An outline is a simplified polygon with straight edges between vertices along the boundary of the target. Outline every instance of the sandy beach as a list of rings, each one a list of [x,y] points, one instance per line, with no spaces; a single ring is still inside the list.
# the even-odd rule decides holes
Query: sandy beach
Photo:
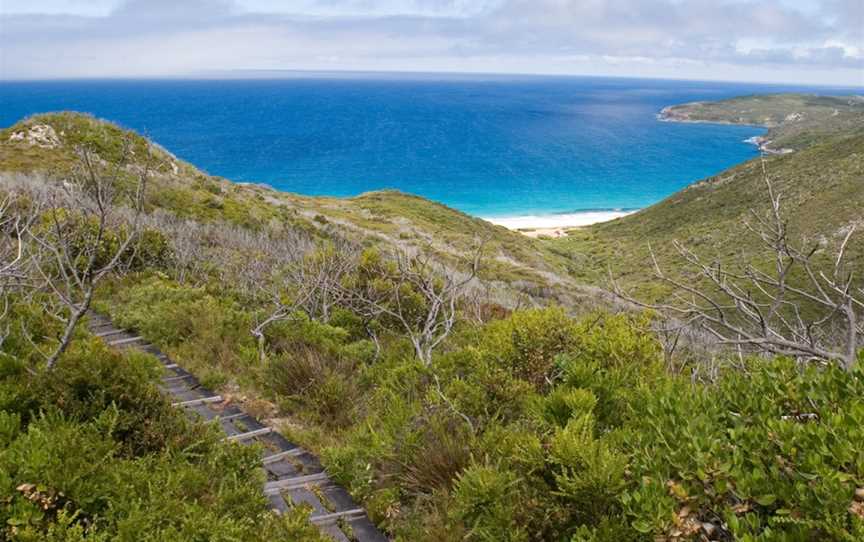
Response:
[[[509,217],[492,217],[483,219],[494,224],[503,226],[520,232],[531,237],[547,236],[552,237],[560,237],[566,235],[567,230],[586,226],[615,219],[631,214],[637,211],[587,211],[577,213],[542,215],[532,215]]]

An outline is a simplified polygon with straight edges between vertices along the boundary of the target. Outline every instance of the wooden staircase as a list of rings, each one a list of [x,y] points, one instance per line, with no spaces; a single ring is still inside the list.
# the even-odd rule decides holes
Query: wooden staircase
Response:
[[[384,542],[388,540],[369,519],[364,509],[357,504],[346,490],[332,481],[322,467],[316,457],[286,439],[274,429],[265,425],[235,405],[226,404],[222,397],[203,387],[198,380],[141,337],[116,327],[106,317],[90,314],[89,323],[91,331],[114,348],[133,348],[153,354],[162,362],[165,372],[159,387],[168,396],[175,407],[184,409],[190,417],[218,423],[226,435],[225,440],[247,445],[258,444],[263,446],[262,466],[268,475],[263,490],[276,513],[283,513],[291,507],[305,503],[313,509],[309,520],[336,542]]]

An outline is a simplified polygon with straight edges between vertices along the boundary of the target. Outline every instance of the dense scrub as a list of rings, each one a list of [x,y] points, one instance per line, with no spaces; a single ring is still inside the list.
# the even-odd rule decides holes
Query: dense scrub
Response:
[[[864,536],[864,505],[855,499],[855,490],[864,486],[864,376],[859,368],[851,373],[829,366],[799,366],[791,360],[753,358],[742,368],[722,370],[715,382],[699,382],[669,371],[647,316],[596,314],[574,320],[559,309],[523,310],[483,325],[462,325],[429,367],[415,360],[405,339],[393,333],[378,360],[350,312],[336,314],[327,325],[301,317],[270,328],[268,356],[262,365],[255,356],[251,339],[235,334],[256,315],[214,290],[181,287],[162,277],[129,279],[111,295],[114,313],[121,322],[138,328],[202,371],[218,371],[228,390],[238,382],[254,396],[267,398],[271,415],[292,415],[291,435],[322,453],[328,470],[363,500],[373,518],[401,540],[688,540],[704,535],[716,540],[857,540]]]
[[[260,489],[263,477],[256,449],[221,442],[219,428],[191,422],[164,400],[154,385],[158,374],[157,361],[143,354],[121,354],[108,350],[101,341],[80,336],[52,372],[30,369],[40,357],[36,350],[46,345],[29,341],[55,331],[56,325],[33,305],[18,304],[10,329],[22,329],[7,336],[0,354],[0,539],[25,541],[122,540],[184,541],[195,540],[253,541],[267,539],[318,540],[317,531],[308,524],[302,509],[283,519],[271,513]]]

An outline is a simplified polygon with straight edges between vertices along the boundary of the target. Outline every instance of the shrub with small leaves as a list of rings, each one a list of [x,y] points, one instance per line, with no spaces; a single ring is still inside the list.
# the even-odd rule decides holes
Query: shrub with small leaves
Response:
[[[467,531],[463,540],[483,542],[520,542],[530,540],[528,534],[518,522],[520,505],[518,487],[520,480],[514,473],[488,466],[475,465],[464,471],[455,484],[452,516],[466,525]]]

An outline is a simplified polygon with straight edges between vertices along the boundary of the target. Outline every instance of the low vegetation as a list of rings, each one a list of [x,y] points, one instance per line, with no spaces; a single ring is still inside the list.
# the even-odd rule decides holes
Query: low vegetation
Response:
[[[159,374],[157,361],[142,354],[121,354],[108,350],[102,342],[80,334],[53,371],[33,370],[45,361],[41,353],[54,347],[63,327],[42,311],[38,300],[12,299],[3,320],[4,332],[0,366],[0,539],[14,541],[142,540],[161,541],[216,540],[317,540],[317,531],[309,525],[303,509],[282,518],[272,514],[259,488],[263,482],[257,450],[221,442],[218,428],[192,422],[168,404],[155,387]]]
[[[735,269],[742,269],[748,264],[771,264],[760,237],[747,228],[771,210],[771,202],[766,189],[766,175],[781,198],[790,239],[805,246],[818,248],[822,254],[834,254],[852,227],[864,228],[860,210],[864,205],[864,135],[838,135],[795,153],[750,161],[697,183],[638,213],[613,221],[571,231],[568,236],[544,242],[548,248],[571,260],[575,279],[608,287],[610,273],[624,287],[642,299],[659,300],[666,299],[673,288],[656,279],[651,252],[669,277],[691,281],[701,281],[696,271],[684,263],[675,244],[676,240],[707,260]],[[849,269],[864,267],[864,235],[851,238],[846,255]]]
[[[674,285],[652,279],[652,255],[675,281],[701,289],[711,278],[669,268],[677,240],[725,262],[761,266],[758,234],[751,240],[739,226],[766,190],[761,162],[745,164],[626,219],[578,231],[563,240],[533,241],[411,196],[380,192],[346,200],[306,198],[214,180],[118,128],[71,114],[37,117],[0,134],[0,164],[11,171],[2,184],[0,295],[7,309],[0,324],[0,494],[3,537],[15,540],[203,540],[318,539],[301,509],[281,518],[267,512],[255,451],[220,442],[211,428],[185,419],[163,402],[154,386],[155,362],[144,355],[113,353],[75,324],[68,341],[63,331],[93,286],[92,307],[152,341],[212,389],[280,428],[287,436],[319,454],[330,474],[352,491],[376,523],[398,541],[508,541],[861,540],[864,536],[864,352],[848,360],[828,352],[774,352],[757,342],[732,351],[696,339],[681,345],[668,335],[671,321],[663,311],[641,310],[578,282],[604,284],[611,270],[621,289],[643,301],[676,301]],[[796,153],[769,159],[765,165],[792,212],[786,239],[819,240],[811,269],[830,272],[842,247],[849,270],[861,266],[861,245],[848,235],[860,208],[861,136],[837,136]],[[145,153],[152,160],[141,213],[118,196],[103,200],[112,217],[98,235],[76,206],[47,206],[48,196],[72,190],[91,202],[100,200],[74,183],[74,144],[101,157],[95,178],[115,186],[139,186]],[[113,178],[102,169],[117,166],[130,144],[138,157]],[[846,281],[853,315],[864,317],[856,284]],[[38,141],[25,140],[34,125],[52,125],[56,139],[37,131]],[[89,278],[106,260],[115,263],[96,285]],[[802,323],[816,318],[806,304],[796,304]],[[78,235],[52,235],[52,223]],[[854,318],[846,331],[864,336]]]

